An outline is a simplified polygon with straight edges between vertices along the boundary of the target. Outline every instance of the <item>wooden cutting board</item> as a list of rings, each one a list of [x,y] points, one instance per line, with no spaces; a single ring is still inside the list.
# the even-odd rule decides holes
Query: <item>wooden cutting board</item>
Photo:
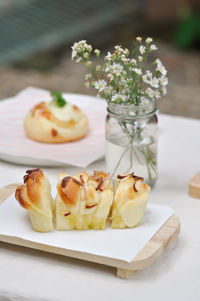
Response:
[[[159,256],[163,253],[170,244],[177,236],[180,231],[180,220],[176,215],[172,215],[167,221],[152,238],[145,246],[135,257],[130,263],[118,259],[114,259],[82,252],[74,251],[33,242],[23,239],[4,235],[0,235],[0,241],[13,244],[27,247],[39,250],[57,254],[71,257],[105,265],[116,267],[117,272],[117,276],[121,278],[128,279],[133,272],[146,268],[154,263]],[[19,184],[11,184],[0,189],[0,204],[4,201],[14,192],[16,188]]]

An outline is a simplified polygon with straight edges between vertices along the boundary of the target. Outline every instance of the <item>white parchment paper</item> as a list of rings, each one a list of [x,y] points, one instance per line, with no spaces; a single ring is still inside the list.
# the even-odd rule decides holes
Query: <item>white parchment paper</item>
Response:
[[[0,206],[0,234],[21,238],[26,240],[66,249],[72,250],[123,260],[129,263],[167,220],[173,213],[173,209],[167,206],[151,204],[148,205],[142,224],[136,228],[128,229],[114,229],[108,228],[104,230],[94,231],[96,230],[78,231],[75,230],[71,231],[55,231],[47,233],[40,233],[33,231],[26,210],[20,207],[13,194]],[[55,194],[55,190],[54,188],[53,194]]]

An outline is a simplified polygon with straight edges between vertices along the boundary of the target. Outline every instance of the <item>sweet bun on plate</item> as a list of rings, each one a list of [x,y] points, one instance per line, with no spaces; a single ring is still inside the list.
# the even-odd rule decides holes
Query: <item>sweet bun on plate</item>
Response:
[[[112,202],[113,186],[110,175],[104,172],[98,171],[94,171],[94,174],[90,176],[87,172],[82,172],[73,177],[63,173],[60,175],[60,179],[57,185],[57,195],[55,200],[56,216],[56,230],[67,230],[76,229],[80,230],[95,229],[104,229],[106,226],[106,222]]]
[[[88,119],[84,112],[76,106],[69,103],[63,98],[60,92],[51,92],[53,99],[49,102],[41,102],[31,109],[27,114],[24,121],[24,128],[27,136],[33,140],[40,142],[49,143],[61,143],[75,141],[84,137],[88,130]]]
[[[36,231],[41,232],[47,232],[53,230],[53,199],[51,195],[51,187],[47,177],[46,177],[40,168],[33,170],[27,170],[24,179],[24,185],[20,185],[17,189],[15,193],[15,198],[23,208],[27,210],[32,224],[32,228]]]
[[[122,228],[133,227],[138,226],[141,222],[146,209],[147,202],[150,191],[150,186],[144,183],[143,178],[136,176],[132,173],[133,174],[126,174],[118,175],[115,183],[115,187],[114,198],[111,211],[111,228]]]

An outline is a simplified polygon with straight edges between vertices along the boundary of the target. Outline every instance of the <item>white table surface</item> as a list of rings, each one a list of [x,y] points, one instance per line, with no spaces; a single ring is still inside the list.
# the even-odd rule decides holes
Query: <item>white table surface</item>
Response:
[[[189,300],[193,301],[200,300],[200,200],[188,197],[188,182],[200,169],[200,120],[190,119],[161,115],[159,119],[160,125],[159,148],[159,176],[156,186],[151,194],[151,202],[168,205],[174,208],[176,213],[181,218],[181,232],[178,238],[160,258],[155,264],[144,270],[138,271],[128,280],[122,280],[116,277],[114,268],[104,266],[56,255],[7,244],[0,242],[0,300],[69,300],[122,301],[131,300],[166,301]],[[26,169],[33,166],[20,166],[0,161],[0,183],[2,187],[7,184],[21,181]],[[62,168],[44,168],[52,182],[56,182],[58,172],[62,170],[72,174],[76,173],[79,168],[66,167]],[[105,161],[99,161],[89,166],[88,171],[95,169],[105,169]]]

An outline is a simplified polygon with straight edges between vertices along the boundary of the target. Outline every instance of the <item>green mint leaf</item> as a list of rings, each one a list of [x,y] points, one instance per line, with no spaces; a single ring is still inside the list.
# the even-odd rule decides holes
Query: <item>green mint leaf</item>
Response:
[[[66,101],[62,96],[61,92],[57,91],[51,91],[51,95],[53,99],[53,100],[56,104],[57,106],[61,107],[65,106],[67,102]]]

